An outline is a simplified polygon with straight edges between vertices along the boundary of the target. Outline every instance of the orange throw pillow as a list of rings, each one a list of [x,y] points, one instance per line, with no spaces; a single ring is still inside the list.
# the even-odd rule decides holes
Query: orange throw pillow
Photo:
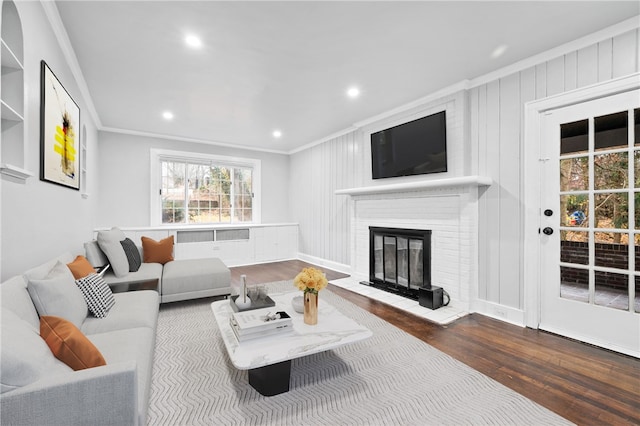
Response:
[[[76,280],[87,276],[93,273],[96,273],[96,271],[86,258],[84,256],[78,255],[73,262],[67,264],[73,275]]]
[[[144,263],[159,263],[164,264],[170,261],[174,260],[173,253],[174,238],[173,235],[159,241],[143,236],[141,238],[143,250]]]
[[[42,316],[40,319],[40,334],[47,344],[56,358],[60,360],[76,371],[89,368],[106,365],[106,362],[101,353],[74,324],[62,318],[54,316]]]

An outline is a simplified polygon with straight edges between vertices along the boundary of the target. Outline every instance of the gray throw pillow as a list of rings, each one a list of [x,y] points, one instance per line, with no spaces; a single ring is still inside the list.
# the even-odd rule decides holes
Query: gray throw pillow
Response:
[[[5,307],[2,311],[1,329],[0,333],[2,337],[1,351],[0,378],[1,385],[0,392],[5,393],[37,381],[43,378],[56,374],[72,373],[74,371],[55,357],[46,343],[32,326]]]
[[[137,272],[141,266],[142,260],[138,248],[132,240],[127,238],[120,242],[125,252],[129,265],[129,272]]]
[[[115,275],[120,278],[126,276],[129,272],[129,263],[124,250],[120,242],[126,239],[125,235],[119,228],[115,227],[108,231],[99,231],[97,238],[98,244],[109,260],[112,269]]]
[[[99,268],[105,266],[110,262],[104,253],[100,248],[97,240],[93,240],[84,243],[85,253],[87,259],[91,265],[95,268]]]
[[[40,316],[48,315],[53,316],[57,316],[68,320],[73,323],[76,327],[80,328],[88,314],[87,305],[80,289],[76,286],[74,278],[69,268],[63,263],[58,261],[46,277],[39,279],[30,278],[27,287],[29,293],[39,315]]]

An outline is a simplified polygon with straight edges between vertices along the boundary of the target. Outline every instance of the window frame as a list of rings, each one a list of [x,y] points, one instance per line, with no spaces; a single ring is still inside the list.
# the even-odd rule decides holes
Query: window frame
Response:
[[[150,153],[150,226],[171,226],[204,227],[225,225],[252,224],[261,224],[261,160],[250,158],[217,155],[194,152],[157,149],[151,148]],[[161,165],[162,161],[184,162],[194,164],[214,164],[227,167],[240,167],[252,169],[252,190],[253,194],[252,207],[252,221],[240,222],[186,223],[162,223],[162,196],[160,192],[162,187],[162,170]]]

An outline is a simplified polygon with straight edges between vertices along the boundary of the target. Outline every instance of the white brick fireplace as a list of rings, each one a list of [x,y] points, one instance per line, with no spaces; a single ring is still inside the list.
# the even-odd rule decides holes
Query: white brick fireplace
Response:
[[[367,281],[369,277],[369,226],[379,227],[432,230],[431,276],[433,285],[441,287],[449,294],[453,303],[460,309],[467,311],[478,286],[478,198],[483,186],[491,185],[491,179],[482,177],[472,176],[455,178],[347,189],[336,193],[352,196],[351,211],[352,240],[350,250],[351,274],[355,279]]]

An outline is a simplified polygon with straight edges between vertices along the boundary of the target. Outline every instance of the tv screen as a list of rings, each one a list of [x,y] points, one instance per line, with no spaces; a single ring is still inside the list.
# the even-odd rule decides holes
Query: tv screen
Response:
[[[426,174],[443,172],[447,172],[446,137],[446,111],[438,113],[371,134],[372,173],[373,179]]]

